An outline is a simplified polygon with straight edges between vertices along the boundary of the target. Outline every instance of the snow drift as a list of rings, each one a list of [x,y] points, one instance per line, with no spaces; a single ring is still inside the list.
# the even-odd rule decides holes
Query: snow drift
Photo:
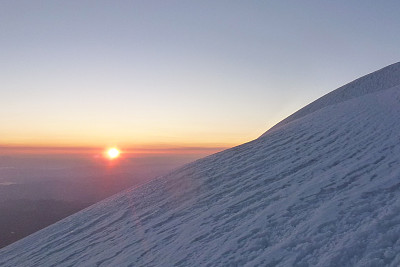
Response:
[[[26,238],[0,250],[0,266],[259,266],[400,266],[400,62],[361,78],[330,93],[295,113],[255,140],[194,162],[164,177],[155,180],[144,186],[123,192],[86,209]]]

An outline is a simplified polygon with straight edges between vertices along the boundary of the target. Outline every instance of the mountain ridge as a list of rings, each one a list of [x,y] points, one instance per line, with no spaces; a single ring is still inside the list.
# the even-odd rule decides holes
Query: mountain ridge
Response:
[[[271,130],[273,130],[292,121],[312,113],[322,108],[358,97],[367,94],[391,88],[400,84],[400,62],[397,62],[373,72],[365,75],[336,89],[317,99],[279,122],[262,135],[263,136]],[[365,88],[364,90],[360,90],[361,88]]]

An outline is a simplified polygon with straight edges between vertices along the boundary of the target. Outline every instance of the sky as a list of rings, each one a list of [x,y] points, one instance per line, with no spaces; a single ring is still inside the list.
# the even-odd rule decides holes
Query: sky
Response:
[[[192,147],[229,147],[253,140],[284,118],[321,96],[359,77],[400,60],[400,26],[400,1],[165,1],[5,1],[0,2],[0,147],[100,147],[113,146],[137,148]]]

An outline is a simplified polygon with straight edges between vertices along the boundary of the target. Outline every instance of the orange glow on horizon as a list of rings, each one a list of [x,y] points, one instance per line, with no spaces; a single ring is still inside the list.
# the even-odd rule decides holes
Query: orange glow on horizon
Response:
[[[206,155],[216,153],[233,146],[234,145],[211,145],[203,146],[195,144],[196,145],[172,145],[154,144],[152,145],[130,146],[119,152],[122,154],[131,156],[152,155],[163,155],[167,154],[182,155],[199,155],[197,154]],[[102,149],[98,147],[83,147],[75,146],[77,147],[51,146],[26,146],[0,145],[0,155],[74,155],[91,155],[100,157],[109,158],[107,150]]]

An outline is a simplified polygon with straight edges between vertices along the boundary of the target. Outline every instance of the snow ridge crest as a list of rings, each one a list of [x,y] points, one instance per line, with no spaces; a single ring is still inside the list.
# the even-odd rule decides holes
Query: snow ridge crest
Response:
[[[260,137],[262,137],[272,130],[280,127],[286,124],[303,117],[325,107],[336,104],[371,93],[389,89],[400,84],[400,62],[398,62],[393,64],[359,78],[319,98],[308,105],[302,108],[277,124],[271,128]]]

